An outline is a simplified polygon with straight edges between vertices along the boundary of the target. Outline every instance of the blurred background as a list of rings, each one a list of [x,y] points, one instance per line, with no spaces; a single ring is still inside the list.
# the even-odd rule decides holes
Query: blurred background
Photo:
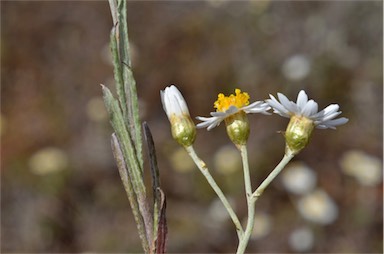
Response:
[[[249,93],[252,101],[266,99],[269,94],[283,93],[294,101],[301,88],[323,108],[332,103],[338,103],[349,122],[335,130],[315,130],[310,143],[269,187],[257,203],[255,228],[247,251],[263,253],[269,252],[378,253],[383,251],[383,201],[382,164],[383,96],[382,1],[242,1],[128,2],[128,24],[142,120],[147,121],[152,130],[158,155],[162,186],[167,196],[168,251],[181,253],[234,252],[238,243],[235,230],[224,209],[203,177],[183,150],[171,137],[168,119],[162,109],[158,91],[171,84],[176,84],[186,98],[192,116],[208,116],[219,93],[230,94],[237,87]],[[120,180],[110,147],[111,127],[102,101],[100,83],[114,89],[113,73],[109,53],[109,34],[112,24],[108,3],[104,1],[14,2],[1,2],[1,230],[1,252],[141,252],[140,243],[127,198]],[[221,126],[210,131],[199,130],[195,146],[198,153],[207,163],[214,177],[232,202],[241,219],[247,218],[240,157]],[[282,158],[284,151],[284,139],[278,131],[286,129],[288,120],[277,116],[252,115],[249,147],[252,182],[254,190]]]

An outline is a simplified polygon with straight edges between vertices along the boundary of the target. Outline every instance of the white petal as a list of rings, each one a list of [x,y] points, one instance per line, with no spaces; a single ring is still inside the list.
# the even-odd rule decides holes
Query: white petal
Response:
[[[198,120],[203,122],[197,124],[196,127],[199,128],[205,128],[211,125],[213,121],[211,119],[207,120],[204,120],[198,117],[195,118]]]
[[[305,106],[301,110],[301,114],[306,117],[310,117],[313,114],[317,112],[317,107],[318,109],[317,103],[312,100],[309,100]]]
[[[178,89],[173,85],[169,86],[171,87],[166,87],[165,90],[160,92],[162,104],[165,111],[169,119],[173,114],[178,115],[189,115],[189,111],[186,103],[182,95]]]
[[[329,128],[325,125],[320,124],[315,126],[317,127],[315,128],[320,129],[325,129]],[[337,129],[333,127],[332,129]]]
[[[227,116],[227,113],[225,112],[211,112],[210,115],[216,117],[223,117]]]
[[[338,126],[346,123],[350,120],[342,116],[342,118],[340,118],[323,122],[317,126],[315,127],[322,129],[323,129],[327,128],[336,129],[335,126]]]
[[[339,105],[337,104],[332,104],[328,106],[324,109],[318,113],[314,115],[312,115],[312,118],[315,119],[320,119],[327,116],[327,115],[332,114],[338,110],[339,109]]]
[[[337,104],[332,104],[328,106],[324,109],[325,116],[326,115],[329,113],[335,112],[339,110],[339,105]]]
[[[333,119],[335,120],[330,120],[326,122],[323,123],[329,125],[338,126],[346,123],[350,120],[348,118],[342,117],[343,118]]]
[[[214,117],[205,117],[197,116],[196,119],[200,121],[205,121],[203,122],[208,121],[209,121]]]
[[[282,104],[289,112],[293,112],[294,108],[291,107],[292,104],[291,103],[285,95],[281,93],[277,93],[281,106]]]
[[[277,101],[274,96],[270,95],[270,98],[272,99],[267,99],[266,102],[267,103],[273,108],[274,112],[284,117],[290,118],[289,112],[286,108]]]
[[[247,108],[252,108],[258,106],[262,106],[260,105],[266,104],[262,101],[257,101],[255,102],[254,102],[246,106],[242,107],[242,110],[249,109]]]
[[[312,110],[311,115],[316,114],[318,111],[318,105],[314,100],[313,112]]]
[[[333,119],[342,113],[341,111],[337,111],[339,112],[335,112],[327,115],[321,118],[322,123],[323,122],[328,121]]]
[[[163,108],[166,113],[168,118],[169,118],[168,110],[167,107],[166,103],[167,103],[165,99],[165,95],[164,91],[160,90],[161,101],[163,106]]]
[[[171,111],[177,115],[182,115],[184,112],[182,106],[185,102],[184,99],[177,88],[175,86],[171,86],[169,90],[169,96],[171,104]]]
[[[247,113],[260,113],[270,115],[269,111],[268,113],[267,111],[272,108],[266,103],[262,101],[257,101],[249,105],[242,108],[240,109]]]
[[[207,129],[208,131],[219,125],[224,119],[225,118],[217,117],[197,117],[195,118],[199,120],[204,122],[202,122],[196,125],[197,128],[203,128],[207,127]]]
[[[173,84],[170,88],[172,89],[172,93],[174,96],[182,113],[187,114],[189,115],[189,111],[186,102],[181,93]]]
[[[236,106],[229,106],[231,107],[224,112],[211,112],[210,115],[214,117],[220,117],[224,118],[234,114],[240,111],[239,110]]]
[[[175,108],[173,100],[171,94],[170,90],[171,91],[169,87],[167,87],[164,91],[164,99],[166,110],[166,112],[169,119],[171,115],[175,113],[174,107]]]
[[[299,109],[305,108],[303,107],[307,104],[308,100],[308,97],[304,90],[301,90],[298,95],[297,100],[297,105]]]
[[[309,104],[307,103],[313,104],[310,107],[311,109],[309,113],[309,117],[310,117],[315,114],[318,113],[318,105],[314,100],[310,100],[306,103]]]
[[[281,105],[282,105],[290,112],[295,114],[299,113],[299,112],[298,108],[294,102],[288,100],[288,99],[284,94],[278,93],[278,97],[280,101]]]
[[[170,101],[169,99],[170,105],[170,111],[175,114],[177,115],[181,115],[182,113],[180,106],[174,95],[170,94],[169,93]]]
[[[273,109],[273,113],[279,114],[280,115],[284,117],[290,118],[290,114],[289,114],[288,110],[287,110],[280,104],[274,101],[267,99],[266,101]]]

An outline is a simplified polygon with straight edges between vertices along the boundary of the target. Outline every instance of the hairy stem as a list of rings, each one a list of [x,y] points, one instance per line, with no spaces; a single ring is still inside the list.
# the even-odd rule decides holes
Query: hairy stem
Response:
[[[283,158],[280,162],[275,168],[268,176],[260,185],[252,195],[252,199],[258,200],[257,199],[258,197],[262,195],[262,194],[266,188],[274,179],[282,170],[294,156],[294,154],[292,153],[286,153]]]
[[[249,241],[249,239],[253,229],[254,223],[255,206],[254,203],[255,203],[252,199],[252,190],[250,174],[249,170],[248,155],[246,145],[243,145],[239,147],[241,154],[243,166],[245,188],[247,205],[248,209],[248,217],[244,235],[242,239],[240,239],[239,245],[237,251],[237,253],[244,253],[246,247]]]
[[[212,188],[216,193],[220,199],[230,216],[236,228],[237,233],[239,239],[242,239],[244,232],[240,222],[237,216],[222,191],[213,178],[210,173],[204,161],[199,158],[196,153],[192,145],[184,148],[186,149],[186,150],[194,162],[206,179]]]
[[[245,182],[247,195],[248,214],[248,218],[247,225],[245,230],[244,235],[241,239],[236,253],[239,254],[243,254],[247,246],[253,229],[254,224],[255,204],[258,199],[262,194],[266,188],[276,177],[289,162],[294,156],[294,154],[289,152],[285,154],[283,158],[280,162],[268,176],[253,193],[248,194],[248,189],[250,185],[250,181],[248,182],[246,175],[250,176],[249,175],[247,156],[247,151],[245,146],[240,147],[243,162]]]

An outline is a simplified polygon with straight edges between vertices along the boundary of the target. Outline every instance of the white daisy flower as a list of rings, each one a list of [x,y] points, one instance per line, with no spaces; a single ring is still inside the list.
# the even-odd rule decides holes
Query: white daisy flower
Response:
[[[243,92],[239,89],[235,89],[235,95],[231,94],[230,96],[224,96],[224,94],[220,93],[217,100],[214,104],[214,107],[218,110],[215,112],[210,112],[211,117],[197,117],[195,118],[203,122],[197,124],[197,128],[203,128],[207,127],[208,131],[219,125],[221,122],[232,115],[243,111],[247,114],[250,113],[254,113],[271,114],[267,112],[270,108],[267,103],[261,101],[257,101],[249,105],[249,93]]]
[[[318,104],[313,100],[308,100],[308,97],[304,90],[301,90],[298,95],[296,103],[289,101],[285,95],[278,93],[279,102],[274,96],[270,95],[271,99],[267,99],[266,102],[273,108],[273,112],[278,114],[284,117],[290,118],[294,115],[298,116],[302,116],[312,120],[316,127],[320,129],[328,129],[326,128],[336,129],[336,126],[344,124],[348,122],[348,119],[344,117],[336,119],[333,119],[342,113],[339,109],[339,104],[332,104],[328,106],[324,109],[318,113]]]
[[[188,146],[192,145],[195,139],[196,135],[196,128],[190,116],[188,108],[186,102],[183,97],[179,90],[173,85],[169,86],[171,87],[166,87],[164,91],[160,91],[161,99],[164,109],[171,124],[171,129],[173,138],[180,144],[184,146]]]
[[[307,145],[314,127],[321,129],[325,129],[329,128],[334,129],[338,126],[347,123],[348,119],[344,117],[335,119],[341,112],[338,104],[331,104],[318,113],[318,104],[313,100],[308,100],[308,97],[305,91],[301,90],[298,95],[296,103],[289,101],[285,95],[278,93],[279,102],[274,96],[270,95],[270,99],[265,100],[273,109],[273,112],[284,117],[291,118],[285,133],[286,145],[286,152],[291,152],[296,154]]]
[[[218,100],[213,104],[217,111],[210,113],[211,117],[197,117],[198,120],[203,121],[197,125],[197,128],[203,128],[207,127],[208,131],[217,126],[224,120],[226,124],[228,134],[233,143],[237,145],[244,145],[248,139],[249,133],[249,123],[246,114],[251,113],[257,113],[270,114],[266,111],[271,108],[264,101],[257,101],[249,105],[249,94],[241,91],[240,89],[235,89],[235,95],[225,96],[221,92],[218,96]]]

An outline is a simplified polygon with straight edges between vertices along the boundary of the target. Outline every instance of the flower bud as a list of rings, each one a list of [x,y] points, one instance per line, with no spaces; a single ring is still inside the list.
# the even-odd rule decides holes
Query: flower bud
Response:
[[[171,132],[173,137],[180,145],[187,146],[187,147],[193,144],[195,140],[196,136],[196,128],[192,120],[189,115],[179,116],[174,115],[170,118],[171,128]]]
[[[297,154],[307,145],[310,139],[312,131],[315,126],[314,122],[310,119],[303,116],[297,116],[295,115],[291,117],[285,133],[286,145],[286,154],[290,153]]]
[[[196,128],[190,116],[188,108],[184,98],[178,89],[173,85],[168,87],[163,91],[160,92],[161,96],[161,100],[165,111],[171,124],[171,132],[174,139],[180,144],[184,146],[191,146],[195,140],[196,136]]]
[[[237,113],[229,116],[225,119],[227,133],[232,142],[236,145],[245,145],[247,142],[249,135],[250,131],[249,122],[245,112],[241,111]]]

